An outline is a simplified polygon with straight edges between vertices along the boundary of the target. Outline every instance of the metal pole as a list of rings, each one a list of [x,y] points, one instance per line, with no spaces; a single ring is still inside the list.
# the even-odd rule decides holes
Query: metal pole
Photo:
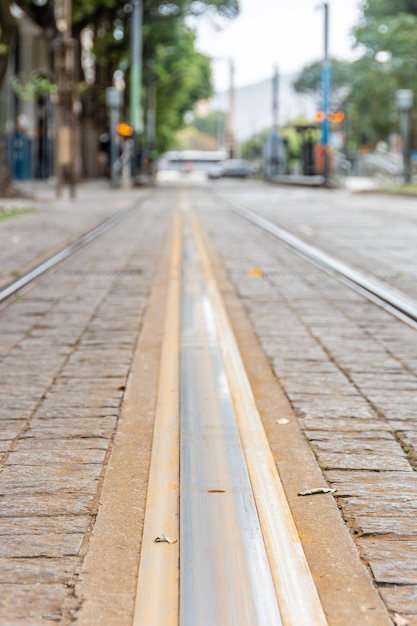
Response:
[[[272,105],[273,115],[273,127],[274,131],[278,132],[278,122],[279,100],[279,76],[278,67],[274,67],[273,86],[273,101]]]
[[[406,184],[410,183],[411,178],[410,176],[409,153],[409,124],[410,110],[403,110],[401,113],[401,132],[403,144],[403,175],[404,183]]]
[[[396,92],[398,106],[401,114],[401,127],[403,162],[403,179],[404,183],[409,183],[411,179],[409,156],[410,158],[409,149],[410,144],[409,131],[410,115],[413,104],[414,96],[413,91],[409,89],[401,89]]]
[[[235,157],[235,145],[234,130],[235,100],[234,77],[235,69],[233,60],[229,58],[230,72],[230,77],[229,100],[229,107],[227,119],[227,149],[229,158],[232,159]]]
[[[133,0],[132,32],[131,33],[131,60],[130,83],[130,123],[136,134],[139,134],[142,130],[141,103],[142,58],[142,12],[142,0]]]
[[[155,149],[156,135],[156,101],[157,85],[155,81],[154,70],[154,60],[150,60],[148,63],[148,104],[147,109],[146,132],[146,154],[149,167],[149,174],[153,175],[153,153]]]
[[[278,173],[279,158],[278,149],[278,99],[279,95],[278,91],[279,87],[279,78],[278,69],[279,68],[275,67],[273,78],[273,101],[272,105],[273,119],[273,130],[271,139],[272,143],[271,157],[272,173],[277,176]]]
[[[329,179],[329,122],[330,104],[331,82],[331,65],[329,57],[329,6],[328,2],[323,2],[324,14],[324,58],[322,68],[322,82],[323,104],[322,138],[322,146],[324,158],[324,175],[325,183],[327,186]]]

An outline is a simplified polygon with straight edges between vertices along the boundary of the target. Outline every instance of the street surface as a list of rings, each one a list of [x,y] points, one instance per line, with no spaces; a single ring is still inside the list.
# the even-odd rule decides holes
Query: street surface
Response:
[[[4,285],[20,272],[120,210],[138,204],[129,217],[0,310],[1,412],[0,533],[3,537],[0,559],[0,625],[93,624],[100,610],[105,611],[105,624],[117,626],[132,624],[158,374],[171,230],[180,192],[185,193],[205,232],[219,283],[299,534],[330,626],[385,625],[396,613],[410,626],[417,626],[417,394],[417,359],[415,331],[295,255],[265,233],[229,210],[233,202],[249,209],[351,265],[376,277],[417,300],[417,200],[371,193],[275,186],[256,181],[207,181],[196,174],[179,176],[161,175],[156,188],[111,190],[105,181],[80,187],[78,199],[55,201],[51,189],[40,186],[36,190],[39,200],[18,203],[35,209],[30,213],[0,222],[1,279]],[[298,493],[327,484],[337,492],[300,497]]]

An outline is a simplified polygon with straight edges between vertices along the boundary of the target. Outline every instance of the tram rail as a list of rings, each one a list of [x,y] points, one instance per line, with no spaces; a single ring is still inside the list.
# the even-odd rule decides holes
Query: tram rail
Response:
[[[232,210],[236,214],[269,234],[290,250],[319,269],[332,276],[351,289],[362,295],[367,299],[415,329],[417,329],[417,302],[396,289],[385,284],[376,278],[362,272],[312,245],[307,243],[287,230],[271,222],[237,203],[222,199]]]
[[[171,269],[151,463],[137,591],[134,625],[171,626],[209,626],[213,624],[251,626],[323,626],[327,623],[266,437],[239,351],[213,273],[197,221],[184,202],[176,227]]]
[[[22,273],[0,289],[0,304],[4,303],[13,297],[29,288],[32,284],[46,273],[90,243],[106,233],[110,229],[114,227],[129,216],[134,211],[139,207],[136,205],[118,212],[118,213],[87,232],[69,244],[65,246],[47,259],[36,265],[27,271]]]

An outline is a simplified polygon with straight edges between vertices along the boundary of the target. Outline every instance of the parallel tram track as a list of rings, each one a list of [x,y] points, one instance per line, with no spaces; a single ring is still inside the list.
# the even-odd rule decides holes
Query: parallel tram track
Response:
[[[133,626],[213,626],[325,626],[327,622],[301,544],[261,421],[247,376],[214,275],[198,223],[183,197],[181,218],[176,221],[166,314],[165,329],[146,510]]]
[[[31,285],[49,271],[53,269],[60,263],[68,258],[85,246],[89,244],[128,217],[134,211],[139,207],[136,205],[127,209],[121,211],[92,229],[42,262],[36,265],[26,272],[21,274],[16,278],[0,289],[0,304],[3,304],[13,297],[31,287]]]
[[[417,330],[417,302],[399,291],[385,284],[381,281],[360,271],[337,259],[312,245],[307,243],[295,235],[236,203],[222,199],[232,210],[236,214],[269,234],[299,256],[363,296],[413,328]]]

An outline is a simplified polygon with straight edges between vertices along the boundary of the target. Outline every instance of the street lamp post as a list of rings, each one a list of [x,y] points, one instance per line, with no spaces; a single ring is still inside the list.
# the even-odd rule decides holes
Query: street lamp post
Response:
[[[331,64],[329,56],[329,6],[328,2],[323,2],[324,14],[324,57],[322,67],[322,91],[323,105],[322,136],[321,140],[324,160],[324,175],[325,183],[327,186],[329,179],[329,133],[330,125],[329,121],[330,105],[331,83]]]
[[[403,180],[405,184],[409,183],[411,179],[410,171],[409,154],[410,151],[409,142],[410,113],[413,105],[413,91],[408,89],[401,89],[396,92],[397,98],[397,104],[401,114],[401,131],[402,141],[403,163]]]
[[[230,82],[229,87],[229,104],[227,118],[227,148],[228,156],[231,160],[236,156],[235,144],[234,124],[235,110],[235,90],[234,83],[235,69],[233,59],[229,59]]]
[[[142,61],[142,37],[143,7],[142,0],[133,0],[132,26],[131,29],[131,57],[130,80],[130,124],[134,132],[134,148],[132,158],[134,161],[137,148],[138,138],[143,129],[141,102]]]

